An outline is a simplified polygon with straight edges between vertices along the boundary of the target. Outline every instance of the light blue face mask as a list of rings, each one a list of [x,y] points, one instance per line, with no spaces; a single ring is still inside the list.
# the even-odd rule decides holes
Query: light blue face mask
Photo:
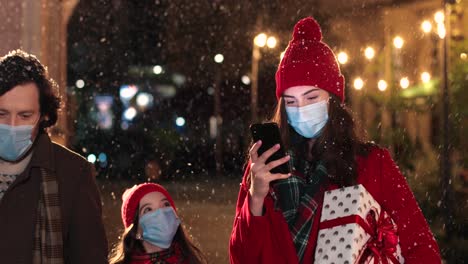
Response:
[[[180,224],[180,219],[176,215],[174,209],[171,207],[164,207],[152,212],[150,212],[142,216],[139,221],[139,224],[143,231],[142,239],[150,243],[163,249],[169,248]]]
[[[31,139],[34,125],[11,126],[4,124],[0,124],[0,158],[4,160],[13,162],[19,160],[31,147],[33,143]]]
[[[293,127],[296,132],[306,138],[315,138],[319,137],[322,131],[328,120],[328,104],[326,100],[311,104],[301,107],[286,107],[286,111],[288,118],[288,123]]]

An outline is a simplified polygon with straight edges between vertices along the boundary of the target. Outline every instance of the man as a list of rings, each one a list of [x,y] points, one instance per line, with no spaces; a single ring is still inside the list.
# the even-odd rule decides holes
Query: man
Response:
[[[61,100],[55,93],[57,86],[52,79],[48,79],[46,68],[33,56],[18,49],[0,58],[0,235],[0,258],[2,263],[107,263],[107,242],[101,216],[101,203],[99,193],[93,177],[91,165],[79,155],[51,141],[45,130],[56,123]]]

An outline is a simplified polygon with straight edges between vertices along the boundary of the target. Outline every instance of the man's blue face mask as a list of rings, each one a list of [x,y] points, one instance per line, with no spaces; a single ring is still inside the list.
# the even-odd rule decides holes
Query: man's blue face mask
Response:
[[[13,126],[4,124],[0,124],[0,158],[7,161],[13,162],[19,160],[31,147],[33,143],[32,140],[32,133],[34,129],[35,125],[29,125]]]

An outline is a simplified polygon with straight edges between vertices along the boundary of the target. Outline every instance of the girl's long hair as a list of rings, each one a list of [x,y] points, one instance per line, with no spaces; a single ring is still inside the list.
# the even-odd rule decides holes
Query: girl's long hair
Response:
[[[356,183],[357,175],[357,167],[356,156],[367,156],[373,144],[367,143],[357,137],[355,130],[355,122],[349,110],[342,104],[336,96],[331,94],[329,101],[329,106],[328,111],[329,119],[320,137],[316,139],[310,153],[314,160],[320,160],[324,163],[330,178],[331,182],[340,186],[349,186]],[[288,123],[284,99],[280,98],[271,121],[278,124],[282,138],[283,143],[287,149],[292,150],[295,154],[301,156],[304,160],[308,155],[308,139],[298,135]]]
[[[110,255],[109,260],[109,264],[127,264],[131,263],[131,257],[133,253],[138,252],[145,252],[145,251],[140,239],[139,241],[136,237],[138,229],[138,224],[139,218],[138,214],[139,210],[136,210],[136,214],[133,222],[123,233],[121,237],[120,242],[115,246]],[[174,237],[174,241],[176,241],[180,245],[183,256],[188,259],[190,264],[204,264],[208,263],[206,259],[200,249],[194,245],[185,230],[181,224],[178,229]]]

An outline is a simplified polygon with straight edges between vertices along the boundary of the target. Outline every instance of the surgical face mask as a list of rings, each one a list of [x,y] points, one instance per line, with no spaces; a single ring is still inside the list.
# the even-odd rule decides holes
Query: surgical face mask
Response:
[[[152,212],[150,212],[142,216],[139,221],[139,224],[143,232],[142,239],[150,243],[163,249],[169,248],[180,224],[180,219],[176,215],[174,209],[171,207],[164,207]]]
[[[293,127],[296,132],[306,138],[315,138],[319,137],[322,131],[328,120],[328,105],[327,100],[323,100],[316,103],[311,104],[301,107],[290,107],[286,106],[286,111],[288,118],[288,123]]]
[[[34,129],[35,125],[30,125],[12,126],[4,124],[0,124],[0,158],[4,160],[12,162],[20,159],[31,147],[33,143],[32,140],[32,133]]]

